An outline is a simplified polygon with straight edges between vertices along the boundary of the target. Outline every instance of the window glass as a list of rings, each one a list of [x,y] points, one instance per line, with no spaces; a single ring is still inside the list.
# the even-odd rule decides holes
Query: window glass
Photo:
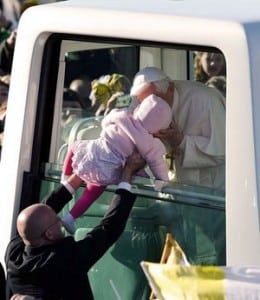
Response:
[[[65,41],[60,54],[65,56],[61,61],[59,84],[63,86],[62,91],[57,100],[62,104],[56,106],[56,115],[60,121],[54,129],[57,137],[56,141],[54,163],[62,165],[69,144],[76,140],[87,139],[95,139],[99,137],[101,130],[101,123],[103,118],[111,109],[132,99],[128,97],[134,76],[139,69],[148,66],[155,66],[162,69],[174,82],[175,87],[173,100],[173,118],[184,138],[178,149],[179,153],[173,153],[166,142],[167,152],[166,159],[169,169],[169,175],[172,182],[202,186],[219,189],[224,193],[225,185],[225,175],[224,159],[224,145],[225,125],[217,123],[219,119],[217,114],[222,114],[221,121],[226,117],[217,104],[212,103],[213,112],[209,117],[199,106],[201,96],[196,87],[190,85],[191,80],[199,81],[219,91],[215,84],[225,77],[226,70],[224,56],[220,53],[206,51],[202,52],[158,46],[143,46],[102,43]],[[217,149],[211,149],[214,139],[213,135],[217,135],[221,141]],[[195,111],[191,111],[196,100],[198,105]],[[201,118],[201,123],[196,124],[195,118]],[[219,100],[223,102],[223,97],[214,97]],[[223,83],[221,93],[225,95]],[[183,101],[190,106],[185,108]],[[204,102],[208,105],[207,98]],[[204,119],[210,119],[207,123]],[[216,152],[215,156],[210,154]],[[174,106],[179,106],[176,110]]]
[[[139,69],[148,66],[155,66],[164,70],[174,83],[173,112],[173,118],[184,137],[177,151],[171,151],[169,146],[166,142],[167,152],[165,159],[169,169],[170,182],[166,186],[159,182],[157,187],[149,178],[141,177],[136,177],[134,190],[138,195],[138,200],[132,216],[139,225],[145,233],[139,232],[140,236],[149,238],[149,234],[154,235],[156,226],[159,236],[163,232],[171,232],[177,239],[185,251],[190,262],[196,264],[225,264],[225,121],[218,122],[225,119],[225,111],[223,107],[222,97],[216,96],[211,104],[206,101],[212,101],[212,96],[207,99],[204,92],[198,92],[194,81],[199,81],[213,88],[213,82],[209,80],[217,76],[225,77],[225,74],[217,75],[212,71],[210,78],[199,77],[196,66],[198,53],[208,53],[203,56],[204,64],[210,64],[210,59],[217,53],[207,48],[202,52],[198,52],[187,46],[152,45],[132,43],[127,44],[121,41],[117,43],[80,41],[63,41],[61,48],[60,61],[52,139],[51,163],[60,171],[69,146],[76,140],[85,140],[96,139],[100,136],[101,128],[101,123],[105,115],[114,107],[126,107],[129,103],[129,93],[134,76]],[[95,203],[90,208],[78,222],[78,226],[84,227],[85,222],[89,222],[89,215],[95,215],[100,208],[100,217],[104,212],[104,205],[108,203],[107,194]],[[115,186],[108,186],[107,191],[113,190]],[[217,146],[213,137],[218,136]],[[221,57],[215,59],[221,64]],[[144,227],[152,222],[152,227]]]

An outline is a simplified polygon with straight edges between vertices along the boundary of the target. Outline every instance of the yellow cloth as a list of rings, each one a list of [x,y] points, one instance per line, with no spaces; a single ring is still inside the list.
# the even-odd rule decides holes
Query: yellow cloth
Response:
[[[92,92],[95,96],[99,104],[106,104],[110,98],[111,96],[111,92],[109,87],[105,84],[101,83],[98,81],[94,81],[92,84]]]
[[[229,267],[207,266],[187,266],[142,262],[141,265],[143,269],[151,287],[159,300],[229,300],[233,299],[238,300],[260,299],[260,268],[256,267]]]
[[[123,77],[123,75],[115,73],[113,73],[110,78],[108,84],[108,85],[112,91],[113,93],[123,91],[123,86],[121,80]]]

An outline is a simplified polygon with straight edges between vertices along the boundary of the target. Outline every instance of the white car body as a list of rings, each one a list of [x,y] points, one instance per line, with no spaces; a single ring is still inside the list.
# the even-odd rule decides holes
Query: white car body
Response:
[[[260,238],[259,229],[260,181],[259,177],[260,171],[260,97],[260,4],[259,0],[233,1],[219,0],[216,4],[206,0],[177,1],[171,0],[152,1],[136,0],[81,0],[77,1],[67,1],[41,5],[30,8],[23,15],[19,24],[13,65],[5,131],[5,137],[0,166],[0,209],[1,213],[0,224],[0,258],[2,262],[6,246],[14,229],[16,217],[20,207],[23,172],[30,170],[32,153],[33,136],[35,125],[37,102],[41,69],[45,63],[41,60],[45,43],[52,33],[109,37],[129,40],[211,47],[219,49],[225,56],[227,67],[226,143],[226,255],[227,265],[260,265]]]

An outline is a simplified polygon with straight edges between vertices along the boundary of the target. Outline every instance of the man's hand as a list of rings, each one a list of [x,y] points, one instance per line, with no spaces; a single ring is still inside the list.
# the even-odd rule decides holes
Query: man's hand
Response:
[[[155,137],[159,138],[167,143],[172,149],[173,150],[177,150],[178,147],[181,143],[184,137],[183,133],[180,130],[178,126],[175,121],[172,121],[169,127],[170,128],[160,130],[159,132],[154,134]]]
[[[65,179],[71,186],[74,190],[77,190],[80,186],[82,183],[82,179],[78,176],[75,174],[70,175],[68,178]]]
[[[134,151],[127,159],[127,160],[122,173],[122,180],[120,181],[131,182],[132,176],[139,170],[145,167],[146,163],[145,161],[137,151]]]

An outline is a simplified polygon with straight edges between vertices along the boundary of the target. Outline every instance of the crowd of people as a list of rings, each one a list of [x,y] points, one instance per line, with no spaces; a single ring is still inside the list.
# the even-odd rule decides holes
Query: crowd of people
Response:
[[[0,160],[1,158],[1,154],[2,144],[4,136],[4,127],[6,114],[8,95],[9,86],[10,82],[10,78],[12,63],[14,49],[16,37],[16,29],[12,28],[12,22],[7,19],[4,14],[2,9],[0,12]]]
[[[34,0],[1,0],[0,3],[0,160],[1,158],[1,154],[2,144],[4,136],[4,128],[7,105],[8,93],[11,77],[11,72],[15,45],[17,33],[17,26],[20,18],[23,12],[28,8],[32,6],[40,4],[40,1]]]

